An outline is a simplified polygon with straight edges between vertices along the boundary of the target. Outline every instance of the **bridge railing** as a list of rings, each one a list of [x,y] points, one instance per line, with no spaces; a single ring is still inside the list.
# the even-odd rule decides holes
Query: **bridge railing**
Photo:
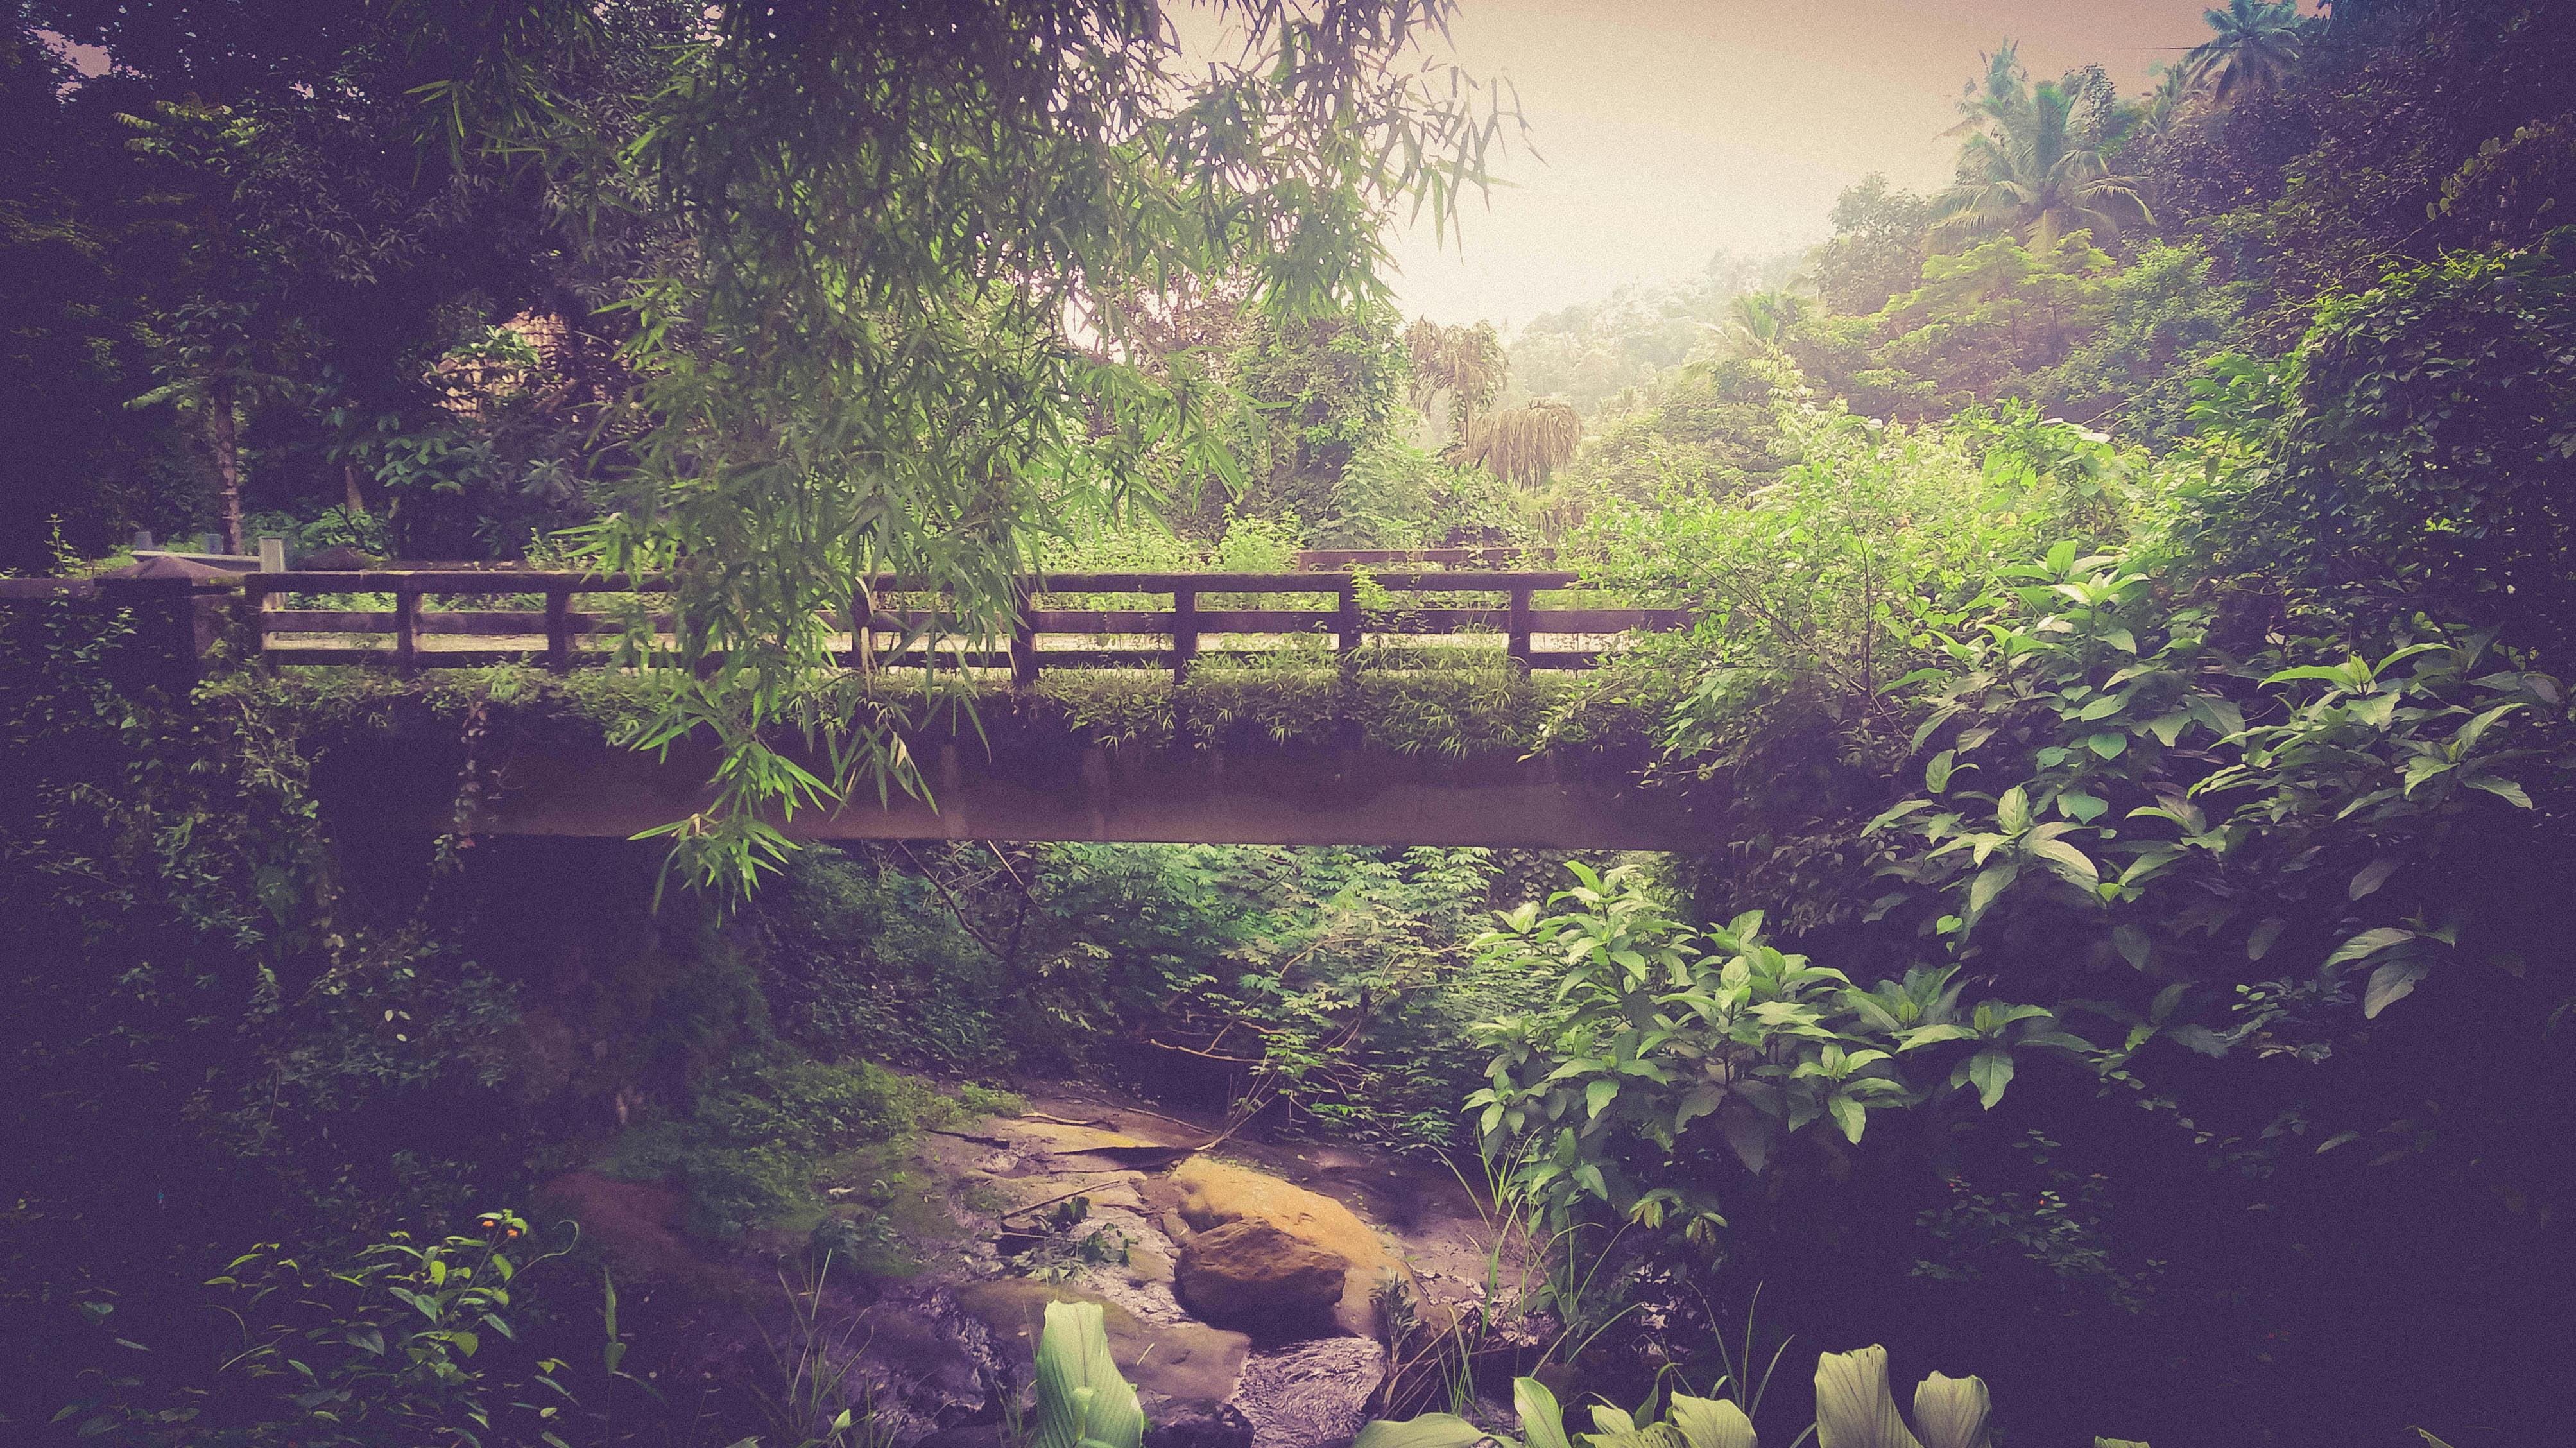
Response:
[[[1537,606],[1536,595],[1577,587],[1578,575],[1562,571],[1413,570],[1367,573],[1057,573],[1020,578],[1007,641],[965,638],[918,580],[876,579],[850,617],[836,617],[850,667],[948,665],[1008,669],[1017,683],[1033,682],[1043,665],[1164,665],[1180,678],[1202,654],[1258,655],[1292,636],[1327,636],[1340,654],[1355,651],[1370,637],[1444,638],[1472,648],[1460,635],[1495,635],[1507,657],[1530,669],[1589,668],[1609,636],[1689,626],[1687,610]],[[615,649],[584,645],[589,638],[625,634],[643,597],[670,589],[668,579],[519,570],[268,571],[243,577],[246,616],[255,649],[272,663],[388,665],[398,670],[536,661],[557,672],[612,661]],[[1054,608],[1044,604],[1059,595],[1168,597],[1168,608]],[[392,608],[290,607],[298,595],[389,595]],[[1316,607],[1234,606],[1281,595],[1313,597]],[[629,595],[624,609],[583,609],[575,601],[600,595]],[[505,600],[501,607],[424,606],[461,599]],[[647,614],[652,630],[668,631],[668,614]],[[1499,601],[1460,604],[1458,594]]]

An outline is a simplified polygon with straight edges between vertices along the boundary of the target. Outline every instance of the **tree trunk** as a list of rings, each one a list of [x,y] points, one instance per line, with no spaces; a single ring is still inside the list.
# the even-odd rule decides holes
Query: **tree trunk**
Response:
[[[225,551],[237,556],[245,553],[233,384],[227,378],[210,381],[206,396],[207,436],[218,476],[223,510]]]
[[[367,512],[354,464],[344,464],[345,512],[352,517],[364,516]]]

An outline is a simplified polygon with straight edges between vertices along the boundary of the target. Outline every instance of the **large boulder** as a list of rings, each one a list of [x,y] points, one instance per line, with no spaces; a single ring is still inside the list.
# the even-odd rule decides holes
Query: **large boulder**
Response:
[[[1182,1244],[1175,1268],[1175,1291],[1184,1305],[1207,1322],[1273,1335],[1313,1329],[1329,1322],[1343,1295],[1348,1261],[1261,1218],[1221,1221],[1204,1230],[1192,1232]]]
[[[1412,1283],[1411,1271],[1375,1229],[1341,1202],[1262,1172],[1201,1157],[1189,1159],[1153,1185],[1175,1200],[1172,1208],[1187,1232],[1176,1269],[1184,1298],[1197,1311],[1205,1310],[1191,1292],[1192,1259],[1223,1249],[1228,1256],[1247,1254],[1258,1248],[1264,1256],[1285,1261],[1289,1255],[1270,1246],[1268,1234],[1238,1233],[1205,1248],[1198,1244],[1237,1224],[1257,1224],[1341,1264],[1340,1282],[1325,1311],[1325,1325],[1342,1333],[1370,1337],[1375,1327],[1374,1295],[1390,1277]],[[1321,1272],[1305,1280],[1321,1284]]]

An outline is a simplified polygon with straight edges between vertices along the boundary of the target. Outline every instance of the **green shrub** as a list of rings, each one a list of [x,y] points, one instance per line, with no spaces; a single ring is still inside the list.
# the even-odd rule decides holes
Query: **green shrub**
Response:
[[[237,1327],[212,1373],[192,1382],[179,1344],[117,1344],[127,1351],[124,1370],[97,1375],[93,1392],[56,1414],[83,1441],[147,1448],[288,1443],[328,1448],[395,1443],[562,1443],[575,1407],[563,1360],[521,1336],[530,1323],[530,1272],[563,1252],[534,1253],[527,1223],[512,1212],[484,1213],[473,1236],[454,1235],[423,1245],[401,1232],[328,1263],[285,1255],[274,1242],[237,1257],[207,1285],[219,1294],[209,1306]],[[614,1375],[621,1355],[611,1297],[604,1365]],[[93,1300],[83,1312],[103,1327],[114,1305]]]
[[[607,1165],[613,1173],[634,1178],[677,1181],[687,1190],[687,1229],[703,1237],[728,1238],[759,1228],[785,1225],[822,1209],[816,1182],[830,1156],[893,1140],[916,1128],[936,1095],[926,1085],[872,1064],[844,1065],[803,1058],[775,1049],[740,1055],[720,1079],[695,1097],[688,1115],[646,1124],[621,1137]]]
[[[960,1108],[972,1114],[1005,1117],[1023,1115],[1029,1108],[1025,1098],[1011,1091],[987,1087],[971,1081],[959,1085],[955,1099]]]

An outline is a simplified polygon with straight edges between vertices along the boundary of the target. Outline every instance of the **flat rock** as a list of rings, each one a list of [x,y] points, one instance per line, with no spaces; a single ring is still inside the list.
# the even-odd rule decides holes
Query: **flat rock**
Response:
[[[1154,1323],[1093,1293],[1025,1278],[1006,1278],[968,1284],[955,1289],[959,1308],[988,1327],[996,1347],[1032,1358],[1043,1324],[1045,1305],[1055,1301],[1087,1301],[1101,1303],[1113,1361],[1137,1387],[1174,1399],[1213,1405],[1231,1397],[1252,1343],[1246,1335],[1198,1323]]]
[[[1132,1136],[1098,1128],[1012,1118],[995,1121],[1002,1135],[1026,1147],[1057,1154],[1072,1154],[1108,1148],[1130,1148],[1157,1145]]]
[[[1131,1279],[1140,1284],[1173,1282],[1175,1275],[1173,1259],[1151,1246],[1135,1245],[1130,1247],[1127,1266]]]

